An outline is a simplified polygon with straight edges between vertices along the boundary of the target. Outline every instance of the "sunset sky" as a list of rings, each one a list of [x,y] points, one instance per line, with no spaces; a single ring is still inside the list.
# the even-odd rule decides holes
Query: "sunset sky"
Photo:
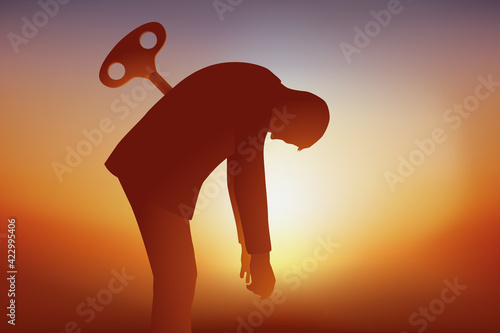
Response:
[[[38,2],[6,0],[0,3],[2,102],[0,128],[0,209],[4,225],[0,231],[1,258],[6,258],[7,218],[17,220],[17,326],[7,325],[4,312],[9,298],[1,291],[2,327],[13,332],[64,332],[66,323],[74,321],[83,332],[147,332],[153,280],[140,234],[128,201],[117,179],[103,165],[118,142],[163,95],[139,78],[113,90],[100,83],[98,73],[103,60],[117,42],[136,27],[155,20],[165,27],[168,39],[156,59],[158,71],[173,86],[192,73],[211,64],[234,61],[256,63],[269,69],[289,88],[309,91],[326,100],[332,117],[325,136],[313,147],[300,152],[280,141],[266,141],[265,155],[270,226],[273,249],[270,256],[277,280],[276,287],[283,295],[269,315],[255,315],[257,298],[238,277],[240,251],[227,190],[214,177],[226,169],[221,164],[205,182],[191,226],[198,267],[198,278],[193,310],[193,332],[237,332],[243,320],[254,332],[382,332],[491,333],[500,331],[500,173],[500,3],[496,1],[439,1],[423,0],[381,1],[239,1],[219,0],[231,9],[219,14],[213,1],[72,1],[43,8]],[[95,297],[122,270],[135,277],[88,324],[76,309],[90,297]],[[432,320],[411,323],[412,314],[442,298],[443,290],[454,281],[467,287]],[[104,126],[106,134],[89,146],[86,134]],[[381,24],[374,18],[382,12],[392,14]],[[370,29],[362,47],[356,45],[366,28]],[[346,55],[346,44],[358,51]],[[86,156],[73,156],[76,150],[84,151]],[[430,144],[435,132],[441,140]],[[66,166],[65,172],[56,171],[55,166]],[[252,327],[252,318],[264,318]]]

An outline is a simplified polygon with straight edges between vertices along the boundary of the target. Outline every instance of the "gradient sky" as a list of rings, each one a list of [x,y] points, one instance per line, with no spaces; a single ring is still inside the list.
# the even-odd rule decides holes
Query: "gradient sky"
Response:
[[[42,9],[36,1],[24,2],[9,0],[0,3],[2,103],[0,127],[0,206],[3,221],[12,216],[18,220],[18,324],[13,332],[62,332],[66,323],[74,320],[84,332],[145,332],[151,298],[151,272],[134,217],[117,179],[102,165],[119,141],[163,94],[156,90],[147,90],[142,79],[135,79],[118,89],[102,86],[97,75],[102,62],[116,42],[141,24],[159,21],[167,31],[167,42],[156,58],[159,71],[173,87],[192,72],[212,64],[230,61],[252,62],[269,68],[287,87],[314,92],[328,102],[332,121],[323,139],[314,147],[299,153],[282,142],[268,142],[265,151],[274,267],[278,285],[286,300],[255,331],[318,332],[416,332],[420,325],[412,326],[408,317],[440,296],[446,281],[456,279],[468,288],[427,327],[426,332],[499,332],[500,224],[500,86],[455,130],[442,117],[448,109],[474,95],[481,77],[500,81],[500,3],[496,1],[401,1],[402,10],[348,63],[341,50],[341,42],[354,44],[355,26],[363,29],[373,18],[369,12],[387,9],[388,1],[244,1],[220,19],[211,1],[70,1],[15,53],[7,34],[22,34],[23,17],[30,21]],[[255,299],[239,278],[239,247],[226,188],[217,187],[214,175],[225,171],[222,164],[205,183],[202,193],[209,193],[210,199],[199,204],[191,225],[198,266],[198,279],[193,311],[194,332],[236,332],[239,317],[246,319],[255,309]],[[113,271],[124,269],[136,278],[88,325],[75,311],[78,305],[107,286]],[[403,183],[390,190],[383,173],[397,172],[400,155],[407,158],[417,148],[415,141],[430,138],[434,129],[441,128],[447,137]],[[82,131],[95,129],[103,119],[109,119],[113,127],[79,164],[58,180],[52,162],[66,163],[67,147],[74,149],[86,138]],[[329,238],[341,246],[316,266],[310,266],[319,240]],[[310,267],[311,273],[300,275],[292,271],[296,265]],[[131,106],[124,103],[122,95],[136,95]],[[0,246],[5,253],[5,238],[0,238]],[[1,296],[3,310],[7,298]]]

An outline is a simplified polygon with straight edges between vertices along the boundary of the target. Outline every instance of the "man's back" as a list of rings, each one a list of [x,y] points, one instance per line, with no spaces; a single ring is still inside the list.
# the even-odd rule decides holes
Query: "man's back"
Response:
[[[265,68],[256,65],[244,63],[224,63],[207,67],[194,73],[181,82],[158,102],[124,138],[115,149],[106,163],[107,168],[122,181],[142,192],[144,196],[179,215],[178,207],[182,203],[194,209],[197,193],[205,179],[216,166],[229,156],[234,154],[241,138],[246,138],[269,125],[269,119],[275,102],[283,87],[277,77]]]

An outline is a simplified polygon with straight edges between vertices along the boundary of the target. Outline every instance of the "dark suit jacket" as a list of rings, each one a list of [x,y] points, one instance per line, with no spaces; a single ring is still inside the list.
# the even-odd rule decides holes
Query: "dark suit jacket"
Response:
[[[158,204],[166,209],[187,219],[191,219],[200,188],[207,177],[220,163],[230,156],[237,156],[236,160],[252,163],[251,155],[241,156],[245,151],[245,140],[268,127],[273,108],[285,88],[274,74],[264,67],[246,63],[223,63],[207,67],[192,74],[178,84],[150,109],[148,113],[140,120],[120,142],[105,163],[107,168],[133,191],[141,195],[144,199]],[[261,249],[271,245],[246,244]],[[253,180],[262,183],[265,188],[265,179]],[[267,228],[267,205],[265,216]]]

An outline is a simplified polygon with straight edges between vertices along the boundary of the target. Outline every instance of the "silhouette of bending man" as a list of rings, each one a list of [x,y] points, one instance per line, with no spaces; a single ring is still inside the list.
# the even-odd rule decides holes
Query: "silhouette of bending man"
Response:
[[[310,93],[286,88],[274,74],[264,67],[245,63],[221,63],[204,68],[187,77],[157,102],[120,142],[106,162],[106,166],[120,181],[134,212],[145,246],[153,275],[152,333],[168,332],[181,333],[191,332],[191,310],[197,273],[189,222],[192,218],[199,190],[207,176],[222,162],[227,159],[228,188],[242,251],[240,277],[246,279],[248,289],[264,298],[272,294],[275,278],[270,263],[271,244],[269,231],[263,150],[266,134],[271,131],[271,139],[280,139],[301,149],[308,148],[322,137],[329,122],[328,107],[322,99]]]

